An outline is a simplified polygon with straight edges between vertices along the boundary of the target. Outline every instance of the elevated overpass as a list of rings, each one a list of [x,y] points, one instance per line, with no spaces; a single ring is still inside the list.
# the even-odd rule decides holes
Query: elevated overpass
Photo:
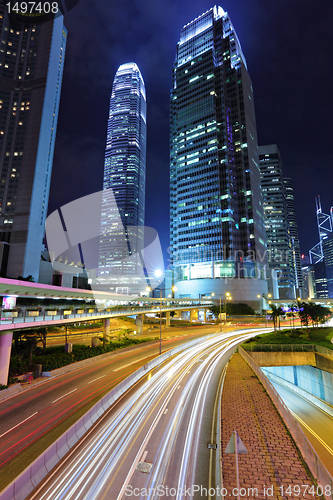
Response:
[[[170,326],[170,312],[190,311],[190,320],[194,320],[200,309],[206,311],[213,304],[212,300],[181,298],[183,299],[137,297],[111,293],[105,291],[76,289],[27,282],[23,281],[0,278],[0,295],[4,296],[27,297],[36,299],[36,307],[22,308],[9,311],[1,307],[0,322],[0,384],[7,385],[11,349],[14,330],[24,330],[39,327],[58,326],[95,320],[104,320],[103,336],[108,338],[110,329],[110,319],[121,316],[139,316],[138,326],[139,334],[142,329],[143,318],[144,314],[156,314],[166,313],[166,326]],[[56,303],[58,299],[93,301],[91,307],[82,301],[82,306],[72,307],[69,302],[69,307],[57,307]],[[52,306],[43,306],[43,299],[53,299]]]

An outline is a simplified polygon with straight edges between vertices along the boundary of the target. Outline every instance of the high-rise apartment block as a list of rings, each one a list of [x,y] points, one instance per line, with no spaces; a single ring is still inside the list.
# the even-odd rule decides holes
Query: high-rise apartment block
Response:
[[[171,161],[171,253],[178,296],[200,296],[212,293],[222,294],[229,292],[239,301],[256,299],[257,294],[266,293],[267,287],[263,271],[266,261],[265,230],[264,226],[257,144],[257,137],[252,84],[239,40],[228,15],[222,8],[216,6],[183,27],[178,44],[173,73],[173,84],[171,92],[171,135],[170,139]]]
[[[269,267],[276,272],[277,278],[278,292],[279,296],[277,297],[274,288],[269,291],[274,294],[274,298],[287,299],[291,299],[295,298],[295,281],[296,259],[293,252],[289,223],[286,190],[283,174],[282,163],[278,146],[274,145],[259,146],[259,155],[261,179],[264,204],[264,212],[267,242],[268,259]]]
[[[146,283],[142,275],[142,268],[140,257],[143,248],[145,203],[146,153],[146,95],[144,82],[138,66],[134,63],[127,63],[120,66],[114,78],[110,102],[105,155],[103,188],[104,192],[101,225],[101,234],[99,254],[98,279],[99,284],[108,283],[111,290],[120,293],[133,293],[145,289]]]
[[[1,169],[0,192],[0,275],[13,278],[31,276],[38,281],[45,221],[47,211],[59,106],[67,33],[61,16],[52,21],[40,24],[27,24],[23,21],[9,20],[5,2],[1,2],[0,7],[0,165]]]

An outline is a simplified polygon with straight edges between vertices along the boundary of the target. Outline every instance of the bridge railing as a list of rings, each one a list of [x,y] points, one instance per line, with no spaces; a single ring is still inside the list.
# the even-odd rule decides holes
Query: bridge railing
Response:
[[[162,306],[158,305],[143,305],[139,307],[135,307],[131,306],[99,310],[96,308],[87,308],[83,309],[78,308],[69,310],[64,309],[62,310],[57,309],[51,310],[41,308],[31,309],[12,310],[6,311],[5,309],[1,310],[0,320],[0,324],[31,323],[45,321],[52,321],[56,320],[60,321],[68,319],[77,319],[77,320],[89,318],[120,316],[122,315],[127,316],[150,313],[156,313],[169,311],[184,310],[194,308],[198,308],[209,307],[209,304],[205,303],[194,302],[192,303],[178,303],[174,305],[171,303],[164,303]]]

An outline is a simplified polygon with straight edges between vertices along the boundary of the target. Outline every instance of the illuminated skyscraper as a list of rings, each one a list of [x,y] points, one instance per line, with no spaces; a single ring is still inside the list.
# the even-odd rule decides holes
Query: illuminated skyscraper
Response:
[[[264,214],[267,240],[268,258],[270,268],[276,270],[278,277],[277,283],[278,287],[278,296],[274,289],[268,290],[273,294],[274,298],[287,299],[291,299],[295,298],[295,277],[296,267],[295,256],[291,237],[285,186],[281,157],[277,145],[273,145],[259,146],[259,156],[262,188],[264,204]]]
[[[286,200],[290,235],[291,240],[292,258],[292,263],[294,270],[295,281],[296,295],[306,297],[302,291],[303,289],[303,277],[301,260],[300,247],[298,232],[295,203],[293,186],[292,179],[286,177],[284,180]]]
[[[67,33],[61,16],[52,21],[39,24],[26,23],[21,20],[9,20],[5,2],[1,2],[0,9],[0,164],[1,173],[0,192],[0,273],[12,278],[32,276],[38,282],[45,222],[47,211],[52,167],[65,54]]]
[[[146,96],[144,82],[138,66],[134,63],[128,63],[120,66],[115,76],[111,94],[105,156],[103,189],[105,193],[103,204],[98,277],[100,283],[107,282],[111,284],[110,288],[121,293],[130,293],[140,288],[141,281],[139,277],[141,273],[140,251],[143,247],[143,232],[145,208],[146,143]]]
[[[266,263],[265,233],[258,158],[257,136],[252,86],[246,63],[239,40],[228,15],[221,7],[214,7],[182,28],[173,73],[173,86],[171,92],[171,135],[170,139],[171,161],[171,254],[179,296],[195,296],[213,293],[220,294],[231,293],[237,301],[252,301],[267,290],[263,269]]]

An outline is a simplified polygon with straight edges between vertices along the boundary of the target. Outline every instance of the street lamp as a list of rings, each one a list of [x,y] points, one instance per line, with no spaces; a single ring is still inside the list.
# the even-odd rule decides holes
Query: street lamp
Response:
[[[267,297],[265,294],[259,295],[257,295],[257,298],[262,298],[267,302],[265,303],[271,304],[271,302],[267,299],[269,299],[273,296],[270,294],[271,293],[267,294]],[[267,328],[268,325],[267,320],[267,311],[265,308],[265,327]]]
[[[160,292],[160,326],[159,345],[159,354],[161,354],[162,350],[161,345],[162,337],[161,333],[162,327],[162,292],[168,289],[164,288],[159,288]],[[172,295],[172,299],[174,293],[177,289],[176,285],[171,287]],[[153,292],[152,288],[149,285],[146,289],[147,292]],[[156,270],[155,275],[157,275],[158,271],[157,272]]]
[[[221,308],[222,298],[222,294],[218,294],[219,296],[220,314],[219,312],[220,327],[219,331],[222,331],[222,315]],[[226,292],[224,300],[225,320],[227,311],[226,304],[227,300],[232,300],[232,298],[229,292]],[[211,296],[215,296],[215,293],[211,293]]]

